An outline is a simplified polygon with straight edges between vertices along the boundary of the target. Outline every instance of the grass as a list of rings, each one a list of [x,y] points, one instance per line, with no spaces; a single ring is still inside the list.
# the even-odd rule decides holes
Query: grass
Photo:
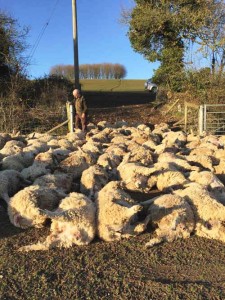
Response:
[[[143,92],[144,90],[144,84],[146,80],[127,80],[121,79],[123,80],[116,79],[102,80],[92,79],[94,80],[88,79],[84,79],[86,80],[80,80],[81,86],[83,91],[86,92]]]

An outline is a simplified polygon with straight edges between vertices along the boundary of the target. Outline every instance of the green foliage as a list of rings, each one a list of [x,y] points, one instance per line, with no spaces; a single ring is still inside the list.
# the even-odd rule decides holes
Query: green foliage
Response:
[[[51,107],[55,107],[59,103],[66,103],[69,99],[72,94],[73,86],[72,82],[65,78],[58,76],[51,75],[29,81],[27,88],[23,92],[24,98],[32,100],[33,105],[39,104],[44,105]]]
[[[0,81],[1,93],[3,94],[10,93],[14,88],[14,93],[16,92],[15,89],[19,87],[24,77],[25,70],[25,66],[26,62],[22,55],[22,54],[26,47],[25,38],[28,32],[28,28],[20,28],[18,22],[14,19],[9,16],[4,12],[0,11],[0,65]]]
[[[183,86],[183,77],[184,67],[183,60],[188,40],[195,41],[201,38],[206,29],[211,27],[210,21],[215,14],[217,5],[216,1],[194,0],[189,1],[181,0],[168,1],[140,0],[136,0],[136,5],[128,16],[124,16],[129,26],[128,35],[132,46],[134,50],[142,54],[145,58],[151,62],[159,61],[161,64],[159,68],[156,72],[154,78],[156,82],[166,85],[172,90],[177,91],[182,90]]]

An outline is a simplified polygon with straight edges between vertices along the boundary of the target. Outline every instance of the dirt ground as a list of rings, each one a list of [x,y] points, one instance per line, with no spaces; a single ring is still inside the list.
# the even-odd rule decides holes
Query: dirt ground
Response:
[[[57,249],[46,251],[23,253],[17,251],[18,247],[43,240],[49,232],[49,226],[39,229],[21,230],[10,224],[6,211],[0,206],[0,300],[52,299],[102,299],[123,300],[127,299],[138,300],[184,299],[197,300],[225,300],[225,246],[220,242],[192,236],[190,239],[162,244],[146,250],[144,246],[153,234],[149,231],[137,237],[118,242],[108,243],[96,239],[89,246],[75,247],[67,249]],[[105,108],[92,107],[89,111],[89,120],[95,123],[102,120],[112,122],[124,120],[131,123],[140,122],[146,123],[152,126],[158,122],[169,121],[157,110],[153,109],[151,104],[147,103]],[[146,195],[136,193],[131,195],[138,200],[144,200],[154,196],[154,194]]]
[[[89,109],[89,121],[94,123],[98,123],[99,121],[106,120],[110,123],[113,123],[117,121],[123,121],[123,120],[129,123],[129,124],[134,123],[143,123],[151,125],[155,124],[160,116],[160,120],[163,121],[163,115],[161,115],[159,110],[154,110],[151,104],[138,104],[136,105],[131,105],[109,108],[93,108]]]
[[[168,299],[172,300],[177,299],[203,300],[207,299],[220,300],[225,299],[225,255],[224,244],[219,242],[193,236],[186,240],[179,240],[175,242],[162,244],[150,249],[145,249],[144,244],[149,240],[152,233],[148,232],[137,237],[118,242],[108,243],[96,239],[89,246],[75,247],[67,249],[57,249],[46,251],[23,253],[16,251],[21,246],[36,242],[46,237],[50,228],[21,230],[11,225],[5,211],[0,209],[0,300],[51,299],[122,299],[146,299]]]

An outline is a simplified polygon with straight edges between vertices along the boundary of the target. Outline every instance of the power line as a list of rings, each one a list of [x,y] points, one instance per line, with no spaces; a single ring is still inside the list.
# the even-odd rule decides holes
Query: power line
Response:
[[[41,40],[48,25],[49,25],[50,21],[52,18],[54,14],[56,8],[59,1],[60,0],[56,0],[55,4],[53,8],[49,17],[46,22],[43,26],[33,46],[31,49],[30,53],[28,57],[29,62],[30,62]]]

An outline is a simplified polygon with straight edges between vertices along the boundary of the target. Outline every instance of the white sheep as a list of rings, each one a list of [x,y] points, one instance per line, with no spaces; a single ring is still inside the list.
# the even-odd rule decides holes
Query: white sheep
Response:
[[[161,191],[165,192],[173,190],[179,188],[188,183],[188,181],[182,173],[182,172],[175,170],[170,169],[166,169],[164,170],[158,170],[153,173],[152,174],[156,181],[156,185],[159,191]]]
[[[2,149],[6,143],[8,141],[12,138],[11,137],[9,134],[5,133],[0,133],[0,149]]]
[[[60,200],[67,195],[61,191],[44,187],[34,186],[30,186],[21,190],[12,197],[8,203],[8,213],[10,221],[14,226],[22,228],[26,228],[34,226],[35,227],[42,227],[48,217],[45,214],[41,213],[40,209],[44,209],[53,210],[57,208]]]
[[[83,155],[83,152],[79,151],[74,151],[76,152],[72,152],[70,156],[67,158],[61,161],[58,166],[58,171],[61,172],[68,174],[72,174],[74,179],[77,179],[81,177],[83,171],[87,169],[90,165],[88,161],[86,160],[86,156]]]
[[[83,171],[80,182],[80,191],[91,199],[95,200],[97,193],[107,184],[109,180],[109,176],[104,168],[98,165],[94,165]]]
[[[128,145],[128,149],[129,153],[128,153],[124,156],[123,161],[130,162],[137,162],[144,166],[148,167],[152,165],[153,163],[153,154],[151,150],[144,147],[136,143],[133,143],[131,148]]]
[[[24,168],[21,172],[24,178],[33,181],[39,177],[50,173],[58,166],[58,162],[52,150],[50,149],[49,151],[42,153],[40,153],[36,156],[35,157],[33,164],[27,168]]]
[[[185,157],[169,152],[163,152],[158,156],[157,161],[159,163],[164,163],[164,162],[168,163],[172,166],[179,171],[188,172],[186,171],[194,170],[198,170],[200,169],[196,166],[193,166],[188,162],[185,160]]]
[[[180,196],[185,198],[191,206],[194,213],[196,225],[195,230],[196,235],[212,239],[221,240],[219,241],[225,242],[225,206],[221,203],[216,200],[206,189],[206,188],[202,186],[197,183],[191,183],[188,187],[182,190],[178,190],[174,192],[176,194]]]
[[[85,196],[79,193],[70,193],[67,197],[63,198],[60,203],[59,206],[54,212],[45,210],[41,213],[47,217],[45,218],[51,218],[52,221],[51,226],[51,232],[50,234],[43,243],[39,242],[36,244],[21,247],[19,250],[21,251],[40,250],[47,250],[51,248],[58,247],[62,247],[67,248],[73,245],[86,245],[90,243],[94,239],[96,232],[96,208],[94,203]]]
[[[141,165],[137,163],[126,163],[122,162],[118,167],[117,169],[118,171],[119,179],[123,181],[127,189],[133,191],[139,191],[143,192],[148,193],[156,183],[156,178],[157,177],[152,174],[156,171],[154,167],[150,168]]]
[[[8,156],[3,158],[0,164],[2,170],[11,169],[19,171],[21,171],[25,168],[31,165],[32,165],[33,161],[34,161],[35,153],[31,152],[22,152],[17,154]]]
[[[7,142],[6,143],[2,149],[0,151],[0,155],[4,156],[8,156],[16,154],[22,152],[24,147],[26,146],[23,142],[15,140],[11,140]]]
[[[190,155],[186,156],[186,159],[189,163],[194,164],[198,166],[203,169],[207,169],[213,172],[214,172],[213,162],[211,157],[207,155],[201,154],[197,155]]]
[[[73,180],[72,175],[61,173],[57,173],[59,174],[48,174],[37,178],[33,183],[33,185],[37,185],[41,187],[47,187],[53,189],[61,190],[65,193],[69,193],[72,191],[73,185]]]
[[[16,193],[23,187],[31,183],[27,181],[26,181],[18,171],[14,170],[5,170],[0,172],[0,197],[8,203],[11,197]]]
[[[100,238],[105,241],[114,241],[118,240],[139,234],[145,230],[145,225],[138,222],[138,212],[142,210],[142,206],[136,204],[134,200],[121,188],[121,182],[112,181],[107,184],[98,194],[96,201],[97,209],[97,233]]]
[[[169,131],[162,134],[163,139],[162,142],[162,143],[167,145],[167,147],[172,147],[170,146],[177,145],[179,147],[181,147],[185,145],[187,141],[187,135],[182,131]]]
[[[196,172],[195,171],[191,172],[188,179],[199,184],[206,188],[216,199],[225,205],[225,189],[224,185],[219,179],[216,175],[209,171]]]
[[[162,242],[173,242],[174,240],[181,239],[189,238],[195,227],[195,221],[193,212],[191,207],[186,200],[179,196],[170,194],[164,194],[166,195],[159,196],[141,203],[143,205],[150,204],[148,210],[147,216],[145,220],[146,225],[150,222],[151,226],[156,229],[154,232],[155,237],[151,238],[149,242],[144,245],[147,247],[151,247],[158,244]]]

